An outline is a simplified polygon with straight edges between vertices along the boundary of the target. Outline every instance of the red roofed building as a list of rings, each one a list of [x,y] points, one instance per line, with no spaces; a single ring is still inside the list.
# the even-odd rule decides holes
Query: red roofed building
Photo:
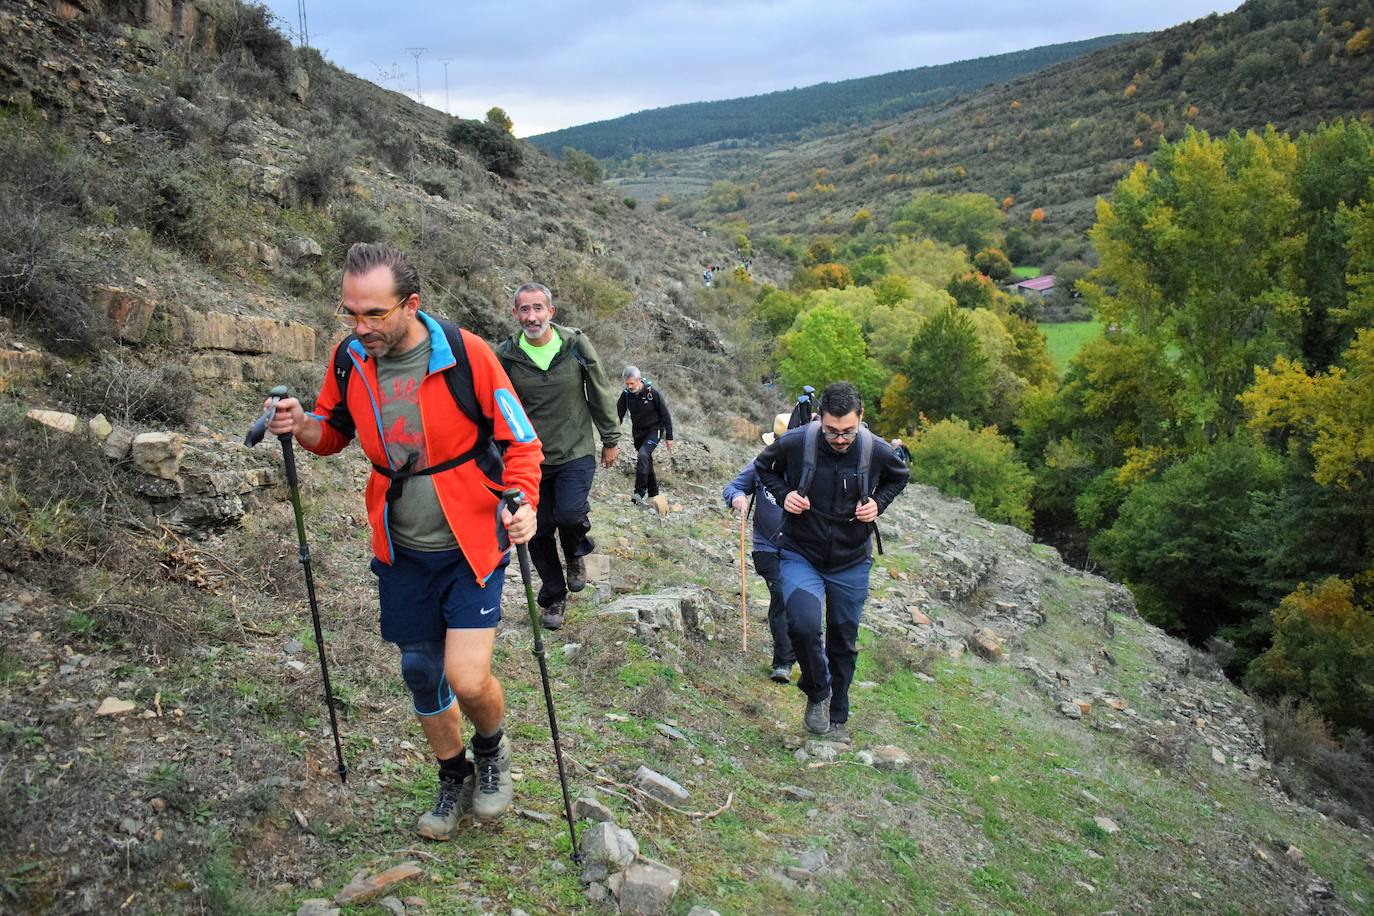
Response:
[[[1054,288],[1056,279],[1054,275],[1045,275],[1022,281],[1010,287],[1023,295],[1037,294],[1043,298],[1048,298]]]

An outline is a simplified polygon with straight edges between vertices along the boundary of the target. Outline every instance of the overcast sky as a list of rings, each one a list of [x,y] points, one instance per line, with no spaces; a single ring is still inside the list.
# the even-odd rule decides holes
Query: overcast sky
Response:
[[[305,0],[310,43],[346,70],[412,96],[416,93],[416,62],[409,49],[424,47],[419,59],[419,86],[424,103],[463,117],[482,117],[493,104],[507,110],[519,137],[677,103],[730,98],[989,55],[1119,32],[1152,31],[1239,6],[1239,0],[981,0],[939,4],[909,0],[608,0],[554,0],[442,2],[438,0]],[[299,0],[268,0],[267,5],[293,33],[298,23]]]

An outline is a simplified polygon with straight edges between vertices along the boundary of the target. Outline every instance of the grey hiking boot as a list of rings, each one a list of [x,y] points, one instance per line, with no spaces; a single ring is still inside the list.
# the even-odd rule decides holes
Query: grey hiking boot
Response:
[[[558,630],[563,626],[566,610],[565,601],[557,601],[542,609],[540,617],[540,623],[543,628],[549,630]]]
[[[472,813],[474,793],[475,777],[471,775],[462,781],[441,778],[435,803],[431,810],[419,818],[416,829],[419,835],[428,839],[440,841],[447,840],[462,819]]]
[[[831,723],[830,730],[826,737],[829,741],[848,745],[852,743],[851,737],[847,731],[845,723]]]
[[[804,724],[807,731],[816,735],[824,735],[829,733],[831,726],[829,715],[829,705],[830,697],[828,696],[816,701],[808,701],[804,715]]]
[[[631,503],[637,506],[644,504],[646,500],[645,495],[635,491],[630,498]]]
[[[587,584],[587,578],[585,557],[580,556],[571,560],[568,565],[567,576],[567,587],[570,592],[581,592]]]
[[[770,679],[777,683],[786,684],[790,682],[791,666],[778,666],[773,668],[770,675]]]
[[[513,782],[510,775],[511,759],[511,748],[509,738],[503,735],[495,753],[489,756],[482,755],[474,749],[476,773],[476,790],[473,795],[472,814],[480,820],[493,820],[500,817],[510,806],[513,798]]]

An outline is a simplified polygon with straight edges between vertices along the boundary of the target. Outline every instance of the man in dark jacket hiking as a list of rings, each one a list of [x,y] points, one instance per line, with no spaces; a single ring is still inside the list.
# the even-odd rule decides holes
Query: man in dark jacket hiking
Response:
[[[878,517],[907,484],[908,470],[887,443],[864,428],[862,399],[852,383],[836,381],[823,391],[819,405],[820,421],[788,431],[760,454],[754,465],[761,483],[784,509],[779,566],[791,642],[802,674],[797,685],[808,698],[804,721],[807,731],[847,743],[848,693],[855,667],[859,623],[868,588],[871,559],[869,540]]]
[[[631,416],[633,443],[637,453],[635,483],[631,501],[636,504],[658,495],[658,482],[654,473],[652,454],[660,440],[670,451],[674,442],[671,414],[662,393],[648,381],[636,366],[627,366],[623,372],[624,386],[616,405],[618,423],[622,423],[627,411]]]
[[[594,431],[599,434],[601,466],[612,467],[617,457],[621,426],[615,417],[611,387],[589,339],[577,328],[554,324],[555,308],[547,286],[527,282],[515,291],[512,311],[521,331],[501,343],[496,351],[544,447],[536,534],[530,542],[530,555],[542,581],[538,597],[543,627],[555,630],[563,625],[568,591],[580,592],[586,585],[585,557],[596,548],[591,538],[588,497],[596,466]],[[566,572],[557,552],[560,541],[566,562]]]

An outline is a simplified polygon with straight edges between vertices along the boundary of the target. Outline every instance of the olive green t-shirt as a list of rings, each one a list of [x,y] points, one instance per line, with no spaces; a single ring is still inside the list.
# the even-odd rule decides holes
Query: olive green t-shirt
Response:
[[[523,332],[519,335],[519,346],[531,359],[540,370],[547,371],[553,360],[560,350],[562,341],[561,337],[556,329],[550,328],[552,335],[550,340],[542,346],[532,344]]]
[[[421,343],[401,354],[378,358],[377,363],[379,387],[378,396],[385,446],[394,468],[400,469],[412,455],[416,455],[415,470],[421,470],[429,465],[419,406],[419,388],[427,372],[432,347],[426,337]],[[437,498],[432,476],[413,476],[405,480],[400,498],[391,505],[388,515],[389,529],[393,542],[411,550],[434,551],[453,549],[457,543]]]

